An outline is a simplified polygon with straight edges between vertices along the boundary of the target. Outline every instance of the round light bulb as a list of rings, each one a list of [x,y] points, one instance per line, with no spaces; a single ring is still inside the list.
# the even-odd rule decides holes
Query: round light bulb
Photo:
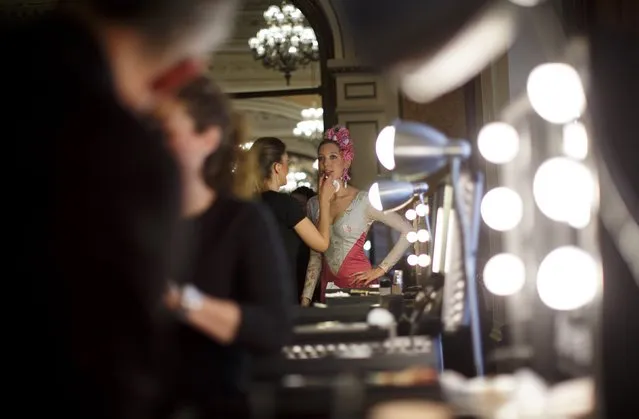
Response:
[[[363,248],[365,251],[369,251],[371,249],[372,245],[370,241],[368,240],[364,243]]]
[[[486,193],[482,200],[480,209],[482,218],[486,224],[491,228],[498,231],[507,231],[513,229],[520,223],[523,216],[523,202],[519,195],[514,191],[505,187],[497,187]]]
[[[504,164],[510,162],[515,158],[519,151],[520,142],[519,135],[515,128],[506,123],[500,122],[493,122],[483,127],[479,133],[477,141],[478,148],[482,156],[488,161],[495,164]]]
[[[540,263],[537,275],[537,291],[542,302],[552,309],[559,310],[573,310],[581,307],[591,302],[598,291],[601,274],[598,264],[591,255],[579,248],[572,246],[564,246],[556,249],[549,253]]]
[[[585,110],[586,104],[586,98],[579,74],[573,67],[562,63],[547,63],[538,66],[531,71],[527,83],[527,94],[532,107],[541,117],[549,122],[557,124],[564,124],[579,118]]]
[[[417,237],[417,240],[422,243],[423,243],[429,240],[430,236],[427,230],[425,229],[421,229],[416,233]]]
[[[532,7],[536,6],[545,0],[509,0],[513,3],[519,6],[526,7]]]
[[[429,255],[425,254],[420,254],[417,259],[417,263],[418,263],[420,267],[426,267],[431,263],[431,259]]]
[[[428,215],[429,210],[427,205],[420,203],[415,208],[416,214],[421,217],[426,217],[424,216]]]
[[[407,257],[407,262],[410,266],[414,266],[417,265],[418,261],[418,256],[413,254]]]
[[[483,281],[487,289],[495,295],[504,296],[512,295],[521,290],[525,282],[525,266],[522,260],[518,257],[512,254],[503,253],[494,256],[486,263],[483,273]]]
[[[405,216],[407,220],[412,221],[416,219],[417,215],[416,211],[412,209],[410,209],[406,211]]]
[[[394,316],[387,310],[383,308],[373,308],[368,314],[367,317],[367,323],[372,326],[386,329],[393,325],[395,322]]]
[[[379,133],[376,143],[376,152],[379,162],[388,170],[392,170],[395,168],[394,147],[396,129],[392,126],[387,126]]]
[[[406,234],[407,241],[410,243],[414,243],[418,240],[418,236],[417,232],[411,231]]]
[[[368,195],[369,201],[372,206],[379,211],[382,211],[383,209],[381,198],[379,190],[379,185],[376,181],[375,183],[373,183],[369,190],[369,194]]]
[[[565,155],[574,159],[581,160],[586,159],[588,152],[588,135],[586,127],[580,122],[574,122],[564,125],[563,129],[562,148]]]
[[[533,182],[533,193],[536,204],[542,213],[554,221],[567,223],[576,228],[582,228],[589,224],[592,207],[596,199],[596,185],[593,175],[587,167],[580,163],[564,157],[557,157],[545,161],[536,172]]]

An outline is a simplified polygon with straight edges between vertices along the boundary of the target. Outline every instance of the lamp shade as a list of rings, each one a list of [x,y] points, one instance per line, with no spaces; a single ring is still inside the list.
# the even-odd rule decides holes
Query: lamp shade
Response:
[[[381,179],[372,185],[369,191],[369,199],[373,207],[381,211],[396,211],[400,209],[411,202],[416,194],[425,193],[428,191],[428,185],[424,183],[415,184],[405,181],[397,181],[389,179]]]
[[[432,54],[444,45],[483,9],[496,0],[466,0],[462,2],[434,0],[396,0],[391,2],[386,0],[349,0],[337,3],[351,36],[366,62],[381,67],[413,58],[422,54]]]
[[[465,140],[452,140],[439,131],[425,124],[398,120],[393,125],[383,129],[377,139],[376,150],[379,161],[387,169],[393,171],[394,178],[408,181],[421,180],[438,172],[446,166],[451,158],[467,159],[471,153],[471,145]]]
[[[358,52],[365,63],[387,70],[399,80],[401,89],[411,100],[422,103],[430,101],[470,80],[493,60],[506,51],[515,38],[519,24],[519,17],[522,8],[511,2],[500,0],[465,0],[461,1],[439,0],[348,0],[337,2]]]

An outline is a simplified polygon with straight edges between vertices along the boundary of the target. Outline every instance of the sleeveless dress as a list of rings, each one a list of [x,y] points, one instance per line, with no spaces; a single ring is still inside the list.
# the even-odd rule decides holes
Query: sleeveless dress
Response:
[[[302,296],[311,299],[319,278],[321,282],[321,300],[325,302],[325,289],[330,288],[353,288],[350,283],[352,274],[372,269],[369,259],[365,255],[364,246],[368,232],[373,222],[379,221],[402,233],[400,238],[387,256],[378,266],[386,272],[392,268],[404,254],[410,245],[406,238],[406,233],[412,230],[412,226],[396,213],[385,213],[372,207],[369,201],[367,192],[359,191],[347,209],[334,222],[331,226],[331,236],[329,248],[322,254],[311,250],[304,288]],[[307,209],[309,218],[316,224],[319,218],[319,202],[316,196],[309,200]]]

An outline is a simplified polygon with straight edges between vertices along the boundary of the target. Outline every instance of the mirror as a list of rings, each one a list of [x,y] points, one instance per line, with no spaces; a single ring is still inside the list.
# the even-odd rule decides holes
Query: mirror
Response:
[[[250,134],[252,139],[260,137],[278,137],[286,144],[289,155],[289,173],[287,185],[283,188],[283,192],[291,192],[298,187],[305,186],[317,191],[317,165],[316,161],[317,147],[323,132],[323,117],[321,113],[321,97],[317,95],[298,95],[294,96],[270,97],[243,99],[233,99],[234,107],[245,115],[250,127]],[[251,143],[247,143],[246,147],[250,147]]]

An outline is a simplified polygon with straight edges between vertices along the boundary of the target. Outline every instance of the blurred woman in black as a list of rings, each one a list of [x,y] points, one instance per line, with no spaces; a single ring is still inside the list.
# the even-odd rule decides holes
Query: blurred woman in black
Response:
[[[275,222],[269,212],[258,204],[239,199],[235,186],[246,182],[252,165],[238,161],[240,136],[230,114],[229,105],[221,91],[206,78],[201,78],[182,89],[174,100],[166,103],[161,109],[160,116],[167,134],[169,147],[179,162],[184,187],[183,212],[188,229],[195,236],[197,244],[190,265],[176,273],[173,279],[176,284],[167,295],[167,303],[185,322],[179,331],[180,363],[176,389],[180,405],[196,409],[198,417],[249,417],[246,399],[247,385],[251,375],[247,368],[247,360],[252,354],[278,351],[285,342],[291,329],[289,313],[291,274]]]

